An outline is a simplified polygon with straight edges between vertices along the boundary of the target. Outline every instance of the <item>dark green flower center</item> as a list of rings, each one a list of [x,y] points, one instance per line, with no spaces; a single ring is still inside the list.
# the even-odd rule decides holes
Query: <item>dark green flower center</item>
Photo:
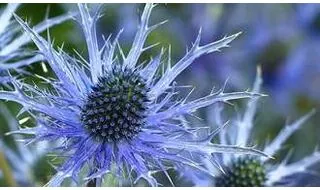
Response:
[[[221,174],[220,176],[215,179],[216,183],[216,186],[221,187],[263,187],[266,180],[266,174],[264,165],[257,159],[248,157],[244,157],[236,160],[226,169],[225,174]]]
[[[121,69],[120,67],[116,67],[109,73],[105,74],[105,76],[100,78],[97,84],[92,89],[91,93],[89,93],[81,112],[81,120],[84,126],[90,134],[100,141],[110,141],[108,142],[118,141],[122,139],[130,139],[138,134],[144,124],[145,117],[145,112],[147,108],[148,99],[147,96],[148,88],[142,77],[137,73],[129,69]]]

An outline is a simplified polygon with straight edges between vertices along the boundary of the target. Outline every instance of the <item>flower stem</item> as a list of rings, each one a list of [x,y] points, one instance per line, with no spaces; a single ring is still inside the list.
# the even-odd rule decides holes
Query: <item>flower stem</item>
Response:
[[[94,179],[90,180],[87,184],[87,187],[96,187],[97,186],[96,181],[96,179]]]
[[[4,155],[1,151],[0,154],[0,169],[2,170],[4,177],[5,180],[8,186],[14,187],[18,185],[17,184],[13,176],[10,168],[7,161],[6,160]]]

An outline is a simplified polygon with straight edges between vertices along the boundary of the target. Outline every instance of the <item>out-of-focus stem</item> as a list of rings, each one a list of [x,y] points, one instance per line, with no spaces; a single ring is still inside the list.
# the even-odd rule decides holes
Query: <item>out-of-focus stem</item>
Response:
[[[96,187],[97,186],[96,181],[96,179],[94,179],[90,180],[87,184],[87,187]]]
[[[16,181],[14,179],[10,168],[7,161],[6,160],[4,155],[1,151],[0,153],[0,169],[1,169],[5,180],[8,186],[16,187],[17,185]]]

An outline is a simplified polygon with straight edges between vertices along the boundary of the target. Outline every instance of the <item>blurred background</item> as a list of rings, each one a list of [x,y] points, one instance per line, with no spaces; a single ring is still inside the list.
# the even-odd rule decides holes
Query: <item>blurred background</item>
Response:
[[[186,48],[191,46],[197,35],[200,27],[202,27],[202,43],[214,41],[228,35],[242,31],[241,36],[232,42],[230,48],[224,49],[220,52],[204,56],[198,59],[177,78],[179,84],[196,86],[194,96],[199,97],[209,93],[213,86],[220,88],[228,78],[227,91],[244,91],[252,86],[258,65],[262,66],[264,84],[263,85],[263,93],[270,95],[261,100],[256,118],[253,136],[253,141],[259,144],[263,144],[277,134],[287,121],[293,121],[314,108],[318,110],[317,114],[289,139],[278,156],[279,161],[286,155],[288,151],[293,150],[289,162],[298,160],[313,151],[320,142],[320,110],[320,4],[159,4],[152,14],[151,23],[166,20],[170,21],[153,32],[147,40],[147,45],[160,41],[160,45],[146,52],[142,57],[146,59],[157,54],[162,46],[167,47],[171,46],[172,60],[177,60],[184,55]],[[0,102],[7,110],[0,112],[0,139],[17,159],[8,159],[12,170],[18,173],[22,167],[28,176],[18,176],[17,184],[23,186],[43,186],[54,172],[47,159],[41,152],[35,156],[32,152],[46,145],[35,147],[26,147],[18,145],[12,137],[3,135],[10,130],[10,122],[7,114],[15,115],[19,112],[20,106],[10,102]],[[126,51],[129,49],[136,31],[144,4],[104,4],[102,12],[104,16],[98,21],[98,36],[116,34],[120,29],[124,29],[120,42]],[[56,46],[64,45],[64,50],[75,56],[74,49],[86,57],[87,53],[82,31],[75,21],[71,20],[50,29],[51,36],[55,41]],[[77,10],[75,4],[25,4],[19,7],[17,14],[21,17],[28,20],[33,25],[43,20],[49,9],[49,17],[55,16]],[[52,72],[44,73],[40,63],[25,69],[30,72],[46,76],[52,76]],[[176,185],[189,187],[190,183],[175,176]],[[0,186],[8,186],[0,170]],[[309,183],[310,176],[301,182],[316,185],[320,185],[316,180]],[[208,122],[207,115],[204,110],[198,114]],[[235,102],[239,108],[240,112],[245,102]],[[24,158],[25,148],[31,153],[30,157]],[[170,185],[167,181],[163,180],[163,185]],[[319,172],[320,166],[312,168]],[[34,45],[30,45],[29,49],[34,49]],[[160,174],[158,178],[164,178]],[[2,4],[0,8],[6,6]]]

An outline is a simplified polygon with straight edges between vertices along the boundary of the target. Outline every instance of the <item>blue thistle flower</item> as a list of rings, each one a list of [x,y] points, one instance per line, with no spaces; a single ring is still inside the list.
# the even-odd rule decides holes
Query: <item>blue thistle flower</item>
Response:
[[[121,32],[117,35],[113,41],[109,38],[105,39],[103,47],[98,47],[95,24],[100,16],[98,10],[92,15],[86,5],[78,4],[81,18],[80,23],[84,33],[89,56],[88,61],[81,57],[77,59],[69,56],[61,49],[57,51],[53,49],[50,38],[46,41],[17,16],[16,19],[30,36],[56,75],[56,79],[39,78],[51,85],[49,90],[44,90],[11,77],[14,89],[10,91],[0,90],[0,98],[5,100],[19,102],[23,107],[23,111],[30,111],[38,123],[35,128],[24,128],[12,133],[34,134],[30,142],[43,140],[57,143],[52,150],[56,152],[57,156],[66,158],[47,185],[58,186],[67,178],[71,178],[79,184],[90,181],[96,181],[96,185],[101,185],[101,179],[108,173],[114,174],[121,183],[124,175],[135,183],[143,177],[151,186],[157,186],[159,182],[151,175],[158,171],[163,171],[167,176],[171,180],[166,170],[179,165],[186,165],[210,174],[207,170],[197,163],[195,158],[210,156],[213,152],[250,154],[262,156],[267,155],[252,148],[215,144],[211,143],[212,134],[207,134],[206,138],[192,139],[184,138],[196,131],[182,126],[179,117],[183,115],[190,115],[198,109],[208,106],[217,102],[226,102],[231,100],[261,96],[261,94],[246,92],[240,92],[224,93],[224,89],[217,92],[211,91],[207,96],[191,101],[187,101],[188,96],[182,99],[178,99],[177,94],[180,87],[174,83],[175,78],[197,58],[206,54],[221,50],[237,37],[239,33],[205,45],[200,45],[201,30],[191,49],[172,67],[169,59],[167,63],[162,60],[164,50],[156,57],[150,60],[146,65],[138,64],[138,60],[143,52],[154,46],[144,47],[145,41],[149,33],[165,22],[165,21],[152,26],[148,24],[151,12],[155,5],[147,4],[141,16],[141,22],[129,53],[126,57],[119,46],[118,38]],[[169,64],[160,76],[161,64]],[[115,54],[118,46],[120,58]],[[81,175],[87,176],[82,180]]]
[[[305,157],[298,161],[287,164],[288,158],[282,160],[280,164],[270,162],[269,158],[243,155],[235,155],[221,154],[220,160],[222,164],[218,166],[215,166],[207,160],[203,160],[208,169],[217,171],[213,181],[215,186],[272,186],[282,184],[280,185],[293,186],[297,185],[295,180],[290,179],[289,177],[295,174],[302,173],[307,173],[312,174],[312,171],[308,171],[308,167],[320,162],[320,152],[315,150],[312,154]],[[225,129],[219,128],[219,139],[221,144],[232,144],[249,146],[253,127],[254,127],[254,117],[256,113],[258,100],[257,97],[249,100],[244,114],[233,119],[233,125]],[[294,122],[290,124],[286,124],[276,137],[270,142],[266,144],[262,151],[267,154],[273,157],[282,148],[285,141],[307,121],[311,116],[315,114],[315,110],[310,111],[310,112]],[[224,126],[222,114],[223,107],[219,105],[208,112],[212,122],[219,126]],[[197,185],[212,185],[212,179],[204,178],[197,174],[191,174],[188,179],[193,179],[194,183],[201,182]],[[262,82],[260,66],[258,67],[255,81],[252,92],[260,93],[260,90]]]
[[[21,4],[8,4],[2,12],[0,16],[0,24],[1,22],[0,31],[0,74],[7,70],[12,69],[18,70],[18,68],[29,65],[33,63],[41,61],[44,59],[42,55],[38,54],[35,55],[31,52],[22,48],[24,46],[31,42],[31,38],[26,33],[20,34],[19,25],[11,20],[12,16],[17,9]],[[63,15],[48,19],[34,26],[34,30],[39,33],[53,26],[61,23],[71,18],[72,14],[68,15]],[[9,77],[4,75],[0,75],[0,79],[1,83],[5,83],[9,81]]]

